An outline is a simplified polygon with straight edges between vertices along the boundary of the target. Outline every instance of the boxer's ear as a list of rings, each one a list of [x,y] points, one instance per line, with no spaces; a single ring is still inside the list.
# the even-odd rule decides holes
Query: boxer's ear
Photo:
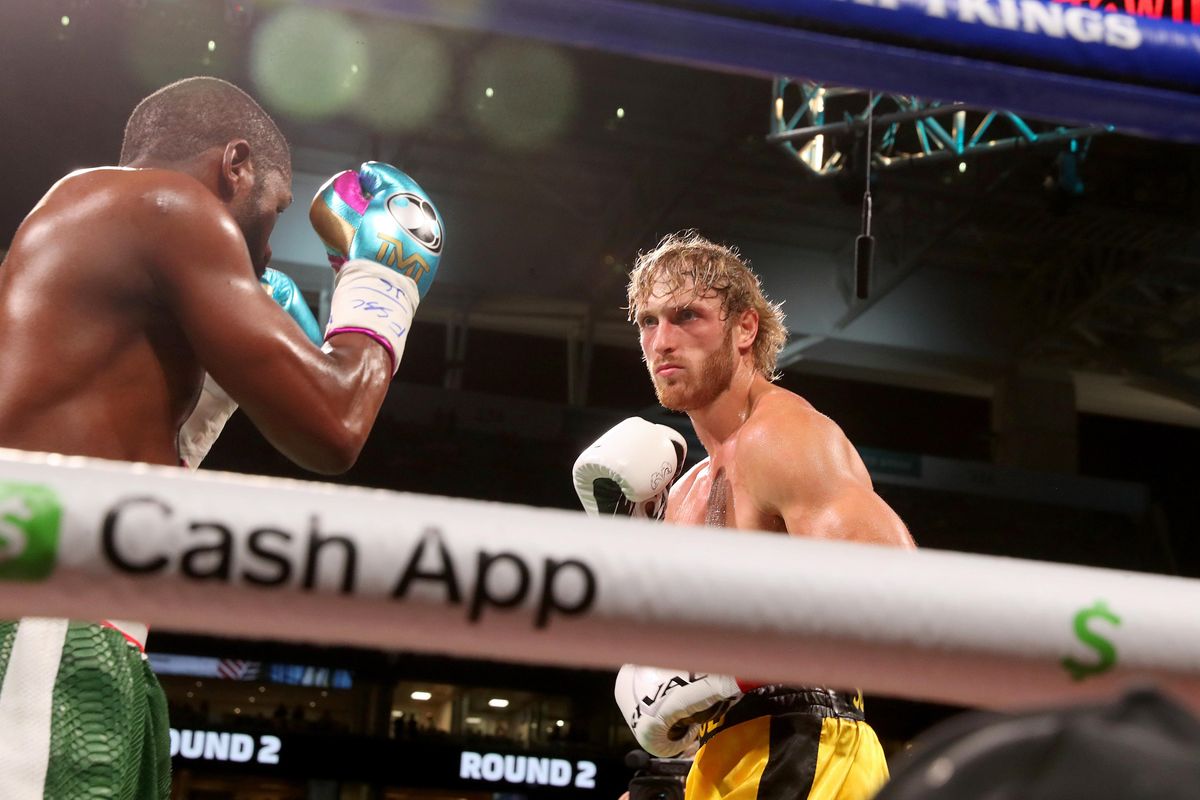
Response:
[[[748,308],[733,316],[729,324],[733,326],[733,334],[739,353],[746,353],[752,350],[758,335],[760,319],[758,311],[752,308]]]
[[[235,139],[227,143],[222,154],[219,182],[220,197],[227,202],[239,195],[251,191],[254,181],[254,173],[250,155],[250,144],[244,139]]]

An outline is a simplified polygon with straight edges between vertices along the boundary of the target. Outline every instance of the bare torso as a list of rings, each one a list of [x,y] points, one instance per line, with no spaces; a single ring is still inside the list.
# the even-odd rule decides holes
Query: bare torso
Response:
[[[733,528],[751,530],[786,532],[779,516],[767,514],[756,508],[737,463],[735,447],[720,462],[710,456],[692,469],[673,490],[667,513],[667,521],[678,524]]]
[[[673,489],[667,511],[666,521],[678,524],[697,525],[787,533],[782,516],[762,510],[754,500],[754,475],[739,460],[740,433],[732,438],[685,474]],[[788,405],[792,415],[819,414],[814,408],[799,396],[773,387],[766,395],[752,406],[747,423],[763,408],[763,404]]]
[[[709,447],[709,457],[695,466],[673,487],[666,512],[667,522],[782,533],[798,536],[844,540],[912,548],[915,543],[901,520],[873,489],[871,478],[860,456],[838,426],[800,396],[762,381],[749,395],[741,421],[725,439]]]
[[[0,330],[5,331],[0,356],[0,446],[162,464],[177,464],[176,441],[177,430],[194,403],[204,374],[179,324],[166,307],[155,279],[154,258],[146,238],[153,235],[154,198],[162,171],[101,168],[72,174],[55,185],[19,227],[0,273]]]

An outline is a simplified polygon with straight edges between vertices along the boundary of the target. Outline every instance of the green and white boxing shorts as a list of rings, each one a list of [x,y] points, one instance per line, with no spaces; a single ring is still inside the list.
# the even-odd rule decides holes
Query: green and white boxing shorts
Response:
[[[169,731],[165,696],[140,649],[120,630],[95,624],[57,619],[26,618],[18,622],[0,622],[0,797],[4,800],[165,800],[170,794]]]

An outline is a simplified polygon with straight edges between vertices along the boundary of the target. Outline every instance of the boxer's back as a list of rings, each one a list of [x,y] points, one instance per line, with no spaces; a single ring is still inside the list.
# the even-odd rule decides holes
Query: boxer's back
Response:
[[[181,330],[156,290],[154,251],[163,244],[155,240],[154,205],[163,171],[105,168],[70,174],[53,187],[19,227],[0,273],[0,446],[166,464],[177,463],[175,439],[179,426],[195,399],[203,374]]]

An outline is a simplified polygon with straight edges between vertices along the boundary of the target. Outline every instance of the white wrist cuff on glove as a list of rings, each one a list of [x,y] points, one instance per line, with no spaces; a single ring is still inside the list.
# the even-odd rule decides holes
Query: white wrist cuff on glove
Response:
[[[222,431],[228,419],[238,409],[238,404],[213,380],[212,376],[206,374],[201,394],[191,414],[180,429],[178,440],[178,449],[180,457],[185,465],[191,469],[197,469]]]
[[[396,374],[404,349],[405,343],[420,297],[416,283],[410,278],[380,264],[363,259],[354,259],[343,264],[336,274],[328,322],[325,333],[326,340],[340,333],[355,332],[371,336],[387,349],[392,359],[392,374]]]

